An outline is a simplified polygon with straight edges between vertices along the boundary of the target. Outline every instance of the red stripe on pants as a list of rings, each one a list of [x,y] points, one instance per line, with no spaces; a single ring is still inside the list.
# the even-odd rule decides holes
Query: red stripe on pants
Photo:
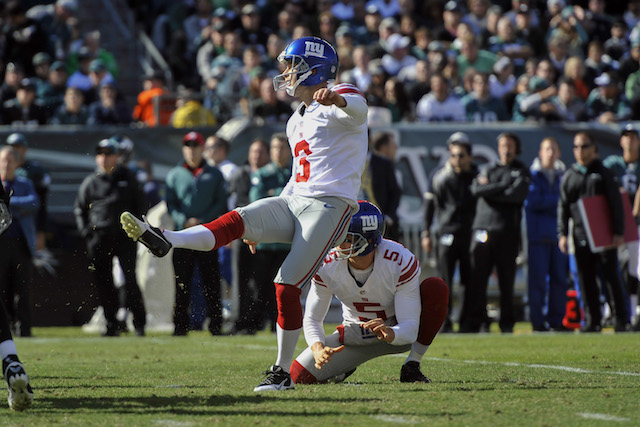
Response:
[[[442,279],[435,277],[431,277],[424,280],[420,286],[420,292],[422,304],[422,309],[420,317],[420,323],[417,341],[424,345],[430,345],[440,329],[446,317],[448,307],[449,289],[447,285]]]

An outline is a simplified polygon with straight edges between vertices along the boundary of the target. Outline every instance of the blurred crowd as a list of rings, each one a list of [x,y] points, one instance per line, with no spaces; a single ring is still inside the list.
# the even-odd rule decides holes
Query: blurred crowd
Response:
[[[81,5],[77,0],[9,1],[2,3],[2,38],[0,45],[4,82],[0,91],[2,124],[109,124],[172,125],[176,127],[215,125],[234,117],[250,117],[259,122],[286,120],[292,109],[292,97],[272,91],[271,78],[282,71],[276,57],[291,40],[308,35],[320,36],[336,46],[340,59],[339,81],[353,83],[364,91],[370,106],[382,109],[392,122],[407,121],[595,121],[606,123],[640,119],[640,0],[611,5],[603,0],[448,0],[417,2],[413,0],[265,0],[250,2],[236,0],[128,1],[140,26],[148,33],[170,68],[143,76],[136,104],[128,103],[118,89],[119,66],[116,56],[102,46],[99,31],[84,31],[77,14]]]

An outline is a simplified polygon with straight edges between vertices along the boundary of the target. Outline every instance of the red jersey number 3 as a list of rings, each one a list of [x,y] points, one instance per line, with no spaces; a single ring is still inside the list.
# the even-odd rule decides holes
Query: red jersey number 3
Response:
[[[307,141],[303,140],[296,144],[294,154],[295,158],[298,159],[299,158],[299,164],[301,173],[299,172],[296,177],[296,182],[305,182],[309,180],[310,174],[310,164],[306,158],[306,157],[312,153],[309,149],[309,145]],[[303,155],[299,157],[299,156],[302,152]]]

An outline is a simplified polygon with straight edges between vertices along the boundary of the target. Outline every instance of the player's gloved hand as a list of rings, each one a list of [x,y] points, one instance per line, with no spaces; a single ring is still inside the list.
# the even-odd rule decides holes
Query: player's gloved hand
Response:
[[[379,340],[389,343],[392,343],[395,338],[395,333],[393,329],[385,324],[384,320],[380,318],[375,318],[377,319],[370,320],[361,325],[362,327],[369,330],[375,334]]]
[[[333,354],[341,351],[344,349],[344,345],[337,347],[328,347],[320,342],[316,342],[310,347],[312,351],[314,357],[315,363],[315,368],[321,370],[322,366],[328,363],[333,355]]]

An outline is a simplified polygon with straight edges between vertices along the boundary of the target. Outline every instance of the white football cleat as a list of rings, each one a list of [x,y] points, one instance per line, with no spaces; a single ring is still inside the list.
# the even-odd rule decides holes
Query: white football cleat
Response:
[[[121,214],[120,219],[122,227],[126,233],[132,240],[140,242],[144,245],[157,257],[162,257],[166,255],[172,247],[171,243],[165,238],[162,232],[159,228],[151,226],[143,215],[145,222],[139,219],[129,212],[126,211]]]
[[[29,379],[23,366],[20,362],[15,361],[10,363],[9,363],[5,370],[4,375],[7,383],[8,393],[8,404],[11,409],[17,411],[23,411],[31,405],[33,398],[33,392],[29,383]]]

